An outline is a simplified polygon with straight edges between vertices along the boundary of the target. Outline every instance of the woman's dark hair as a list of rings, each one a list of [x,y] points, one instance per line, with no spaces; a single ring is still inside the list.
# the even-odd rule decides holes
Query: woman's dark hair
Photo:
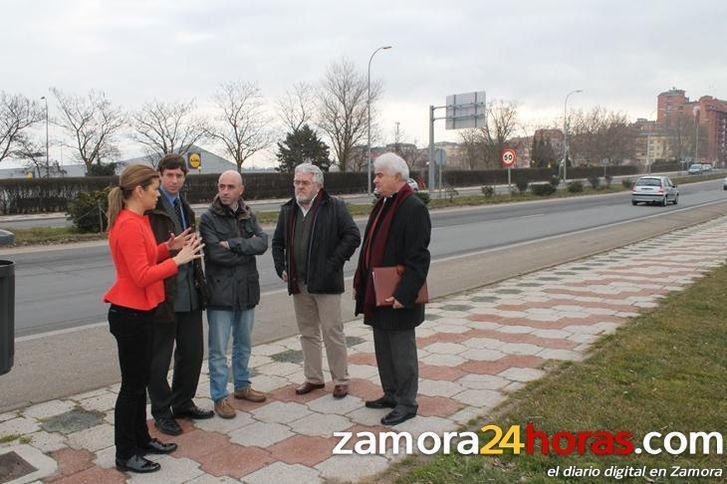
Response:
[[[132,164],[125,168],[119,178],[119,185],[111,190],[108,196],[108,210],[107,214],[108,224],[108,231],[112,228],[119,214],[124,207],[124,203],[131,195],[135,188],[140,186],[145,189],[152,184],[155,179],[159,179],[159,172],[146,165],[138,164]]]

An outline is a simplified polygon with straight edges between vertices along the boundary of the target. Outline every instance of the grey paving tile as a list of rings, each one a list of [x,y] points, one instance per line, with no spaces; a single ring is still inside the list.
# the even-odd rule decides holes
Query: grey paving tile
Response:
[[[269,355],[270,358],[278,362],[299,363],[303,363],[303,352],[300,350],[289,350]]]

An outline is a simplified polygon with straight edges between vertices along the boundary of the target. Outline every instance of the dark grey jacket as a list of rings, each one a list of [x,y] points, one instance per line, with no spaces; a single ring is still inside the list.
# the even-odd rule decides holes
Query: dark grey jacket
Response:
[[[314,294],[339,294],[344,292],[343,265],[353,254],[360,243],[360,232],[342,200],[332,197],[321,189],[321,200],[312,226],[307,260],[307,291]],[[294,198],[282,205],[272,243],[272,250],[276,273],[280,276],[284,270],[290,275],[290,254],[292,250],[289,239],[289,226],[291,211],[299,209]],[[288,291],[292,294],[292,281],[289,276]]]
[[[235,213],[215,197],[208,210],[200,217],[200,232],[204,241],[206,277],[209,294],[208,309],[248,309],[258,305],[260,298],[259,274],[257,270],[255,256],[263,254],[268,248],[268,236],[261,228],[249,207],[240,199],[240,209]],[[223,241],[229,242],[229,250],[219,244]]]

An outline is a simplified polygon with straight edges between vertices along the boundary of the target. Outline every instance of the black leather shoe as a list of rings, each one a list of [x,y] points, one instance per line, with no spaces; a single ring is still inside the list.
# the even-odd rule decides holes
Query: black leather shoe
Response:
[[[399,424],[416,416],[416,412],[408,412],[397,409],[394,410],[382,418],[381,421],[382,424],[388,426],[393,426]]]
[[[182,434],[182,429],[179,425],[173,418],[169,417],[162,417],[155,420],[155,427],[162,433],[175,436]]]
[[[375,409],[391,408],[395,408],[396,404],[397,403],[385,396],[378,399],[370,401],[365,401],[365,407]]]
[[[177,443],[164,443],[155,438],[154,438],[141,448],[146,452],[153,454],[168,454],[175,451],[177,448]]]
[[[116,468],[122,472],[149,473],[158,471],[161,467],[160,464],[151,461],[141,456],[135,455],[127,460],[116,458]]]
[[[173,416],[176,418],[185,418],[197,420],[209,419],[214,417],[214,411],[210,410],[204,410],[193,404],[194,405],[181,409],[173,410]]]
[[[306,381],[295,389],[295,394],[302,395],[307,394],[314,390],[325,388],[325,384],[316,384]]]

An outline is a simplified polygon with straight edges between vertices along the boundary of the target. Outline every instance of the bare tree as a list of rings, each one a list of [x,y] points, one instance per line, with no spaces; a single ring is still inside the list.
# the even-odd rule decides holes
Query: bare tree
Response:
[[[118,157],[119,151],[115,143],[115,136],[126,123],[125,117],[121,110],[113,106],[111,102],[103,92],[91,90],[85,97],[64,93],[58,89],[50,88],[56,98],[61,113],[59,119],[55,123],[66,131],[73,140],[73,144],[67,145],[76,151],[76,157],[86,165],[87,172],[95,161],[99,163],[104,159],[112,159]]]
[[[671,118],[669,123],[664,128],[668,138],[668,145],[671,156],[674,160],[679,161],[690,159],[694,157],[695,151],[695,141],[699,135],[698,145],[702,147],[707,146],[708,138],[706,129],[696,129],[697,117],[692,113],[681,112]]]
[[[473,129],[465,129],[460,131],[460,147],[461,155],[469,169],[473,170],[478,169],[482,169],[486,166],[487,158],[487,145],[484,130],[472,128]]]
[[[387,145],[387,149],[391,149],[395,153],[404,159],[410,169],[410,170],[426,168],[426,158],[424,150],[419,149],[416,144],[416,140],[411,143],[406,141],[407,135],[405,131],[400,129],[399,123],[397,121],[393,142]]]
[[[285,92],[285,94],[276,101],[279,117],[288,131],[294,133],[298,131],[304,124],[311,124],[314,118],[316,98],[314,86],[302,82],[294,84],[291,90]]]
[[[0,91],[0,163],[9,156],[13,155],[15,150],[21,148],[27,139],[24,130],[43,119],[44,113],[38,102],[29,99],[22,95],[13,95],[7,94],[3,91]]]
[[[508,141],[520,127],[518,116],[517,102],[496,100],[491,102],[487,108],[487,123],[485,127],[463,130],[460,134],[460,143],[464,160],[470,169],[492,169],[500,167],[500,163],[502,151],[509,146]]]
[[[30,137],[24,136],[18,141],[18,145],[14,152],[14,156],[23,161],[26,168],[32,169],[36,177],[40,178],[49,176],[50,168],[46,162],[45,146],[42,146]]]
[[[577,111],[570,116],[568,141],[569,151],[573,159],[577,159],[586,164],[599,164],[604,160],[617,165],[628,159],[634,158],[635,152],[635,140],[638,133],[629,121],[625,113],[609,111],[602,107],[596,107],[589,112]]]
[[[362,144],[354,147],[349,157],[347,165],[347,171],[360,172],[366,171],[368,165],[367,158],[368,154],[366,145]]]
[[[220,85],[214,97],[215,104],[220,113],[213,128],[208,131],[209,136],[223,145],[226,152],[236,163],[238,172],[241,172],[243,163],[251,156],[257,152],[266,148],[272,143],[272,136],[270,130],[270,120],[265,113],[262,94],[256,83],[239,81]]]
[[[365,75],[357,70],[354,64],[348,60],[343,58],[330,64],[321,83],[319,101],[319,127],[330,138],[340,171],[344,172],[348,170],[355,155],[355,146],[366,139],[367,129],[367,79]],[[371,104],[372,120],[376,118],[374,107],[382,92],[381,82],[371,82]]]
[[[145,147],[151,162],[156,162],[166,154],[175,153],[183,154],[189,151],[192,146],[206,137],[208,127],[205,119],[195,113],[196,109],[196,103],[193,99],[186,102],[166,102],[154,100],[146,103],[137,111],[131,114],[132,130],[131,138]]]
[[[669,150],[674,158],[679,161],[685,159],[689,153],[693,153],[693,145],[690,138],[695,137],[695,117],[691,116],[685,116],[682,112],[669,121],[672,121],[665,127],[668,134],[669,144]]]
[[[500,166],[501,154],[504,149],[508,147],[508,141],[519,127],[517,103],[513,101],[505,101],[500,100],[491,102],[487,109],[488,114],[487,125],[484,130],[485,141],[487,146],[486,161],[487,168],[495,168]]]

